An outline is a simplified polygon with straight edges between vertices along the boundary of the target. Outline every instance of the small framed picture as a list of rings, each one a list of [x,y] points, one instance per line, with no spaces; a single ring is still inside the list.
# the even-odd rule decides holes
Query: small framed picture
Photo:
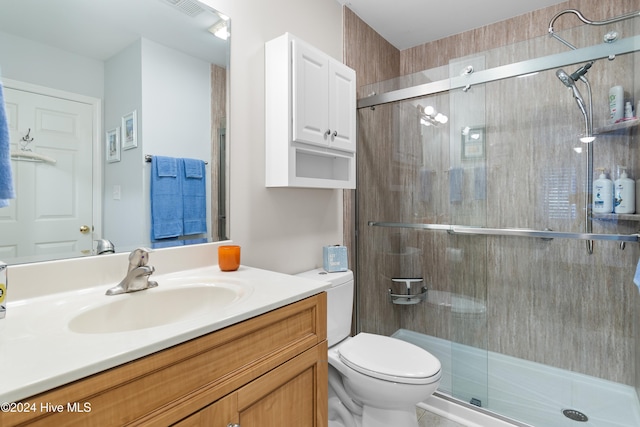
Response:
[[[485,129],[482,127],[471,128],[466,126],[462,131],[462,160],[477,160],[484,159],[485,155]]]
[[[132,149],[137,147],[137,114],[135,110],[130,113],[122,117],[121,129],[122,131],[122,148],[125,150]]]
[[[105,144],[106,148],[106,160],[110,163],[117,162],[121,160],[120,153],[120,128],[116,128],[106,132]]]

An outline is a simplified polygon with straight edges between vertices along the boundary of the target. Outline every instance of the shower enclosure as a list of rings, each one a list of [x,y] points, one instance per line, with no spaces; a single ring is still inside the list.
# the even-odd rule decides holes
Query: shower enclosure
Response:
[[[543,427],[568,426],[627,427],[640,425],[640,293],[633,280],[639,258],[640,214],[595,214],[590,211],[594,167],[604,167],[615,180],[616,165],[625,165],[632,179],[640,178],[640,119],[634,118],[617,123],[609,122],[609,88],[622,85],[626,99],[637,106],[640,99],[640,17],[605,25],[583,25],[555,33],[574,47],[548,36],[450,61],[449,65],[368,86],[358,104],[359,127],[357,213],[357,330],[390,335],[416,343],[436,355],[443,364],[444,376],[436,398],[448,399],[527,425]]]

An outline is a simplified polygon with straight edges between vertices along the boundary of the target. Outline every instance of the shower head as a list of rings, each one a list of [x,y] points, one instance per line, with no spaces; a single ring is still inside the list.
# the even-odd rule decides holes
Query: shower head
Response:
[[[561,80],[564,85],[570,88],[575,85],[575,81],[562,69],[558,69],[556,72],[556,76]]]
[[[587,116],[586,105],[578,89],[575,84],[575,80],[562,69],[559,69],[556,71],[556,75],[564,85],[571,89],[578,105],[580,109],[585,117]]]

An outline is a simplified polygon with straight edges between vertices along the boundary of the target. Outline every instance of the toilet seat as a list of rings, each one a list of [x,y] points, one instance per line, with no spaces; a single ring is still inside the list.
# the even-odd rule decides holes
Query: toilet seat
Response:
[[[388,381],[409,384],[428,384],[440,380],[441,365],[439,360],[428,352],[417,346],[410,343],[386,336],[366,333],[360,333],[338,346],[337,350],[341,361],[350,368],[365,375]]]

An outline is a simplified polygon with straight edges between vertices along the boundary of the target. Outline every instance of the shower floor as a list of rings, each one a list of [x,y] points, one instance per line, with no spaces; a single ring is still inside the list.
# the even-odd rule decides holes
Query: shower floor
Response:
[[[493,412],[536,427],[640,427],[640,408],[636,393],[633,387],[521,359],[487,351],[404,329],[394,332],[393,337],[418,345],[431,353],[441,361],[443,373],[439,390],[460,400],[475,404]],[[589,421],[575,421],[563,415],[563,410],[576,411],[587,416]]]

